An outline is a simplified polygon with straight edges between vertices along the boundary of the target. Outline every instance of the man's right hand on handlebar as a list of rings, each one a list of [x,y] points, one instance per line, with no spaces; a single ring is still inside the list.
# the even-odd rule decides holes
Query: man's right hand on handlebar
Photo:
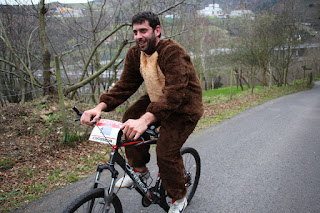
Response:
[[[101,102],[94,108],[83,112],[83,114],[80,119],[80,123],[82,124],[86,124],[90,126],[92,126],[98,121],[101,116],[103,110],[104,111],[106,109],[107,105],[105,103]]]

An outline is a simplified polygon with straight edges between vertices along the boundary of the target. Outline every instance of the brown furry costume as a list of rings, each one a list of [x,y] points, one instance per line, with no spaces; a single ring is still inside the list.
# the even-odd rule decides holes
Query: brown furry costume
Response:
[[[138,119],[146,112],[150,112],[154,114],[157,119],[161,124],[160,133],[160,137],[157,143],[157,162],[163,183],[169,195],[176,200],[183,198],[185,194],[183,162],[180,153],[180,149],[194,129],[203,112],[202,97],[202,90],[192,62],[189,55],[185,51],[177,42],[169,39],[160,40],[156,48],[156,52],[149,56],[139,50],[138,46],[134,46],[129,49],[127,53],[123,70],[120,79],[110,91],[101,95],[100,102],[106,103],[107,107],[106,111],[110,111],[114,109],[129,98],[145,80],[148,93],[135,102],[126,112],[123,118],[123,122],[129,119]],[[149,162],[150,156],[148,152],[150,146],[141,146],[137,147],[127,147],[126,152],[130,165],[134,167],[140,167]]]

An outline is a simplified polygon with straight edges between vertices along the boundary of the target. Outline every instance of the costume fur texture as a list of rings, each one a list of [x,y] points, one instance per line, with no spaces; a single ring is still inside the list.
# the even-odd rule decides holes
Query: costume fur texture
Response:
[[[194,129],[203,112],[202,97],[202,89],[190,57],[180,44],[170,39],[164,39],[159,42],[156,48],[156,52],[149,56],[139,50],[138,46],[134,46],[129,49],[127,53],[123,70],[120,79],[110,91],[100,96],[100,102],[104,102],[108,105],[106,111],[110,111],[114,109],[129,98],[139,88],[144,80],[147,87],[147,94],[141,97],[130,107],[127,110],[123,117],[123,122],[129,119],[138,119],[146,112],[150,112],[154,114],[160,124],[161,122],[160,135],[156,147],[158,165],[163,184],[168,193],[173,199],[178,200],[184,197],[186,193],[184,174],[183,161],[180,152],[181,148]],[[134,167],[142,167],[150,161],[149,146],[139,146],[137,147],[126,147],[126,154],[130,165]]]
[[[158,65],[165,78],[165,84],[161,95],[156,102],[151,102],[148,106],[146,111],[154,114],[159,121],[165,120],[167,118],[173,113],[189,116],[192,120],[196,121],[200,119],[203,113],[202,96],[202,89],[200,83],[189,55],[185,51],[181,45],[170,39],[165,39],[160,41],[156,48],[156,52],[158,53]],[[138,46],[133,46],[128,50],[125,61],[124,68],[119,81],[115,85],[108,93],[103,93],[100,97],[100,102],[104,102],[108,105],[106,111],[110,111],[114,109],[129,98],[140,86],[144,80],[140,72],[140,57],[141,53]]]

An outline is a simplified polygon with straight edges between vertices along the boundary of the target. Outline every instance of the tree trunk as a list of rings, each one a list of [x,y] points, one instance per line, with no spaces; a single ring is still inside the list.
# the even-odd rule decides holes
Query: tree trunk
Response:
[[[251,94],[253,94],[254,88],[254,71],[252,66],[251,68]]]
[[[51,93],[51,91],[54,91],[50,88],[51,84],[51,79],[50,64],[51,54],[47,50],[43,55],[43,75],[44,85],[44,95],[47,95]]]
[[[21,96],[20,103],[25,103],[26,99],[25,97],[26,93],[25,83],[23,79],[23,74],[19,69],[18,72],[20,77],[19,82],[20,80]]]
[[[56,73],[58,88],[58,92],[60,107],[60,111],[63,123],[63,142],[65,143],[67,142],[69,133],[68,132],[68,125],[66,112],[65,108],[63,90],[61,76],[59,60],[59,57],[55,55],[54,59],[56,67]]]
[[[283,73],[284,73],[283,76],[283,85],[286,86],[287,86],[287,67],[285,67]]]
[[[45,15],[47,11],[45,7],[45,0],[41,0],[39,4],[39,14],[38,12],[39,20],[39,27],[40,39],[42,51],[42,59],[43,65],[42,63],[43,71],[43,77],[44,95],[47,95],[52,93],[54,88],[50,89],[51,83],[50,63],[51,55],[48,49],[46,35],[46,30]]]
[[[266,70],[266,69],[263,65],[262,67],[262,82],[263,86],[266,86],[267,85]]]
[[[270,72],[269,81],[269,89],[273,88],[272,87],[272,81],[273,71],[271,66],[269,65]]]
[[[240,66],[239,75],[239,83],[242,91],[244,91],[244,89],[242,83],[242,66]]]

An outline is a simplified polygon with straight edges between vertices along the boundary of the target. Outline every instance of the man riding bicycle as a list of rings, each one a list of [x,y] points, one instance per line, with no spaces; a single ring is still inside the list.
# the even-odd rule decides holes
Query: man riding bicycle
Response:
[[[124,67],[120,79],[108,93],[103,93],[100,97],[99,104],[94,108],[84,112],[81,118],[81,124],[93,125],[90,120],[93,116],[93,122],[97,121],[101,115],[102,111],[110,111],[114,109],[133,95],[144,81],[146,85],[147,93],[141,97],[131,106],[127,110],[124,115],[122,120],[124,123],[121,128],[125,136],[129,139],[136,140],[142,135],[150,124],[156,123],[160,125],[160,137],[158,138],[156,150],[158,167],[161,176],[162,182],[169,196],[173,199],[173,203],[169,211],[171,213],[183,211],[187,205],[185,184],[183,162],[180,152],[181,148],[194,129],[203,112],[202,97],[202,91],[200,83],[189,55],[180,44],[170,39],[164,39],[160,40],[161,34],[160,22],[157,15],[152,12],[140,12],[132,17],[132,26],[136,45],[129,48],[125,58]],[[146,165],[150,160],[149,145],[126,147],[125,151],[130,165],[145,179],[149,177],[149,172]],[[133,183],[129,176],[125,176],[117,181],[116,186],[121,188],[130,187]]]

